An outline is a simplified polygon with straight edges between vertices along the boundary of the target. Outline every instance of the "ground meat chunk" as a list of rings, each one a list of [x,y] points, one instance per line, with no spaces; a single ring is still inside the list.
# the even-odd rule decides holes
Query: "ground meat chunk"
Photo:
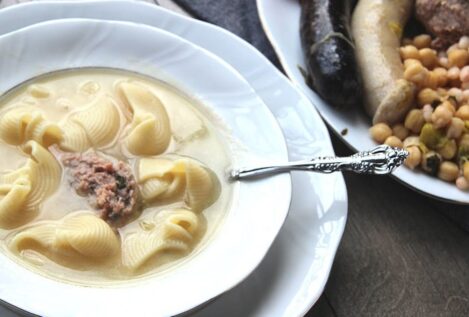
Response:
[[[136,209],[137,185],[130,167],[122,161],[114,162],[99,156],[94,152],[80,154],[70,153],[65,153],[60,156],[63,165],[67,168],[70,179],[70,183],[79,195],[88,197],[88,201],[92,207],[98,210],[100,217],[112,225],[116,227],[123,225],[131,218]]]
[[[443,48],[458,41],[462,35],[469,35],[469,0],[416,0],[416,17],[425,27],[428,31],[437,37],[434,43],[435,48]]]

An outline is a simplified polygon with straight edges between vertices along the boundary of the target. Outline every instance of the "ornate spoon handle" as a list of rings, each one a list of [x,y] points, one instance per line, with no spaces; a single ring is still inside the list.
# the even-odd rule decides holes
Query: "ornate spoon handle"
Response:
[[[382,175],[391,173],[396,168],[400,166],[408,156],[408,152],[405,150],[384,145],[381,145],[371,150],[360,152],[348,157],[319,157],[308,160],[287,163],[253,168],[244,168],[232,170],[230,174],[231,179],[236,180],[246,178],[257,177],[276,173],[287,172],[294,170],[300,170],[316,172],[329,173],[337,171],[352,171],[357,173]]]

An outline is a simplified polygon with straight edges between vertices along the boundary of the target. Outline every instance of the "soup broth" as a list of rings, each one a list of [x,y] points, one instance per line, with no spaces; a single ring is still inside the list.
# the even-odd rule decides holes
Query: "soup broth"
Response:
[[[208,109],[166,83],[126,72],[100,69],[88,69],[61,72],[43,76],[20,86],[6,95],[0,105],[0,239],[3,252],[25,266],[47,276],[77,283],[89,284],[120,281],[168,271],[196,254],[212,235],[230,208],[233,189],[224,176],[226,169],[231,165],[229,150],[223,139],[223,129]]]

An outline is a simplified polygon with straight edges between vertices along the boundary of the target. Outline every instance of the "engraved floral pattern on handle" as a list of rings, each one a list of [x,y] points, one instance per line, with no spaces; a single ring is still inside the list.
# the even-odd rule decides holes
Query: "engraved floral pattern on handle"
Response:
[[[319,157],[304,161],[290,162],[283,164],[250,168],[242,168],[231,171],[229,177],[233,180],[256,177],[295,170],[300,170],[325,173],[330,173],[338,171],[352,171],[356,173],[382,175],[391,173],[396,168],[403,164],[408,155],[407,151],[403,149],[391,147],[386,145],[381,145],[371,150],[359,152],[349,157]]]

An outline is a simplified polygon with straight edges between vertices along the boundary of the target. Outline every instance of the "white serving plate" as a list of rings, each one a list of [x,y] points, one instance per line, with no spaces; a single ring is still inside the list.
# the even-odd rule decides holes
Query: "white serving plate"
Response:
[[[278,236],[264,260],[254,272],[242,283],[190,316],[303,316],[321,295],[328,277],[337,248],[345,226],[347,210],[347,198],[345,185],[341,173],[327,175],[299,173],[292,173],[294,191],[288,217]],[[213,25],[182,16],[156,6],[138,2],[118,1],[91,1],[78,3],[74,1],[44,2],[12,6],[0,11],[0,34],[12,31],[36,22],[61,18],[94,18],[131,21],[162,28],[179,35],[211,51],[224,59],[240,72],[256,91],[275,115],[284,132],[291,161],[315,155],[334,155],[327,131],[320,117],[307,99],[261,54],[249,44],[227,31]]]
[[[0,94],[32,78],[59,70],[92,67],[121,69],[156,78],[174,86],[203,104],[229,131],[226,141],[231,144],[233,166],[254,166],[267,161],[287,161],[288,157],[285,141],[275,118],[245,80],[229,65],[213,54],[171,33],[144,25],[119,21],[68,19],[40,23],[0,36]],[[143,279],[121,282],[117,285],[83,286],[51,279],[27,269],[3,254],[0,255],[0,299],[40,316],[172,316],[189,310],[229,290],[247,277],[260,263],[277,235],[288,213],[291,195],[291,181],[289,173],[276,176],[249,182],[236,182],[232,206],[205,245],[197,251],[197,255],[173,268],[166,274],[151,275]]]
[[[315,106],[323,118],[337,135],[352,148],[358,151],[366,150],[378,145],[370,138],[368,130],[371,125],[371,121],[361,109],[354,112],[341,112],[334,109],[325,102],[312,90],[307,86],[301,73],[299,67],[306,69],[305,62],[301,46],[299,30],[300,26],[300,6],[299,1],[289,0],[279,0],[275,1],[263,0],[257,0],[258,11],[263,26],[287,74],[297,87],[303,91]],[[420,172],[404,168],[400,168],[392,174],[402,183],[419,192],[444,201],[462,204],[469,204],[469,194],[456,188],[454,184],[443,181]],[[341,133],[344,129],[348,129],[346,136]]]

